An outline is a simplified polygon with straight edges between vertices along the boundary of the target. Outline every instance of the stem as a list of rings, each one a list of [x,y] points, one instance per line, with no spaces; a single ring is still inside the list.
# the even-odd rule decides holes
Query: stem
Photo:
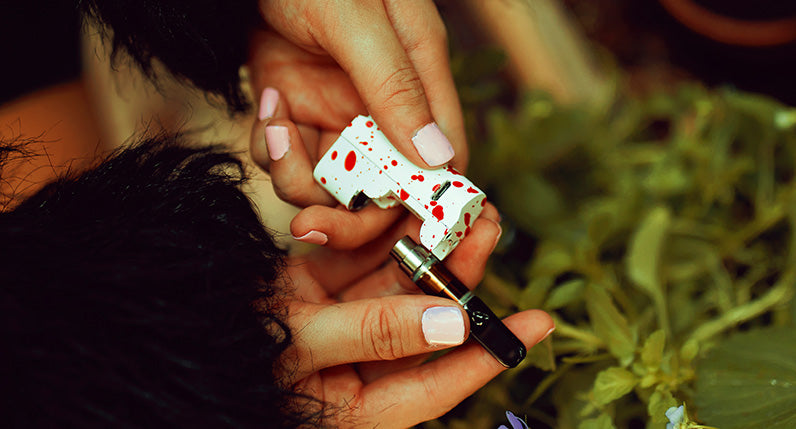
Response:
[[[783,274],[779,281],[769,291],[759,298],[746,304],[733,308],[722,315],[718,318],[704,324],[695,330],[689,339],[701,342],[737,325],[760,315],[768,311],[775,306],[780,305],[788,301],[792,298],[794,290],[794,280],[796,280],[796,274],[792,270]]]
[[[572,362],[565,362],[557,370],[543,379],[537,386],[522,406],[523,409],[528,408],[540,397],[546,392],[549,387],[563,375],[573,366],[576,365]]]
[[[605,343],[598,337],[589,331],[580,329],[561,320],[560,318],[553,316],[556,328],[556,337],[562,337],[575,339],[584,342],[588,349],[598,349],[605,346]]]

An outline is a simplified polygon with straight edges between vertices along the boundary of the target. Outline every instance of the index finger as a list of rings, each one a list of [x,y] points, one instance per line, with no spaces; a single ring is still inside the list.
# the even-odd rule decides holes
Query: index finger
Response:
[[[505,369],[477,343],[471,343],[460,347],[435,360],[422,365],[384,376],[365,386],[352,398],[349,392],[324,391],[324,399],[330,403],[347,404],[349,412],[363,420],[363,424],[373,419],[390,422],[393,427],[406,427],[441,416],[472,394]],[[503,321],[529,349],[552,332],[554,325],[551,317],[541,310],[528,310],[508,317]],[[334,380],[329,379],[328,384],[333,386]]]
[[[455,154],[453,146],[435,121],[428,102],[424,83],[401,42],[383,5],[379,2],[378,7],[359,4],[339,13],[339,24],[319,32],[319,43],[324,47],[349,75],[370,113],[396,148],[415,164],[422,167],[435,167],[450,161]],[[343,27],[348,31],[338,31]]]

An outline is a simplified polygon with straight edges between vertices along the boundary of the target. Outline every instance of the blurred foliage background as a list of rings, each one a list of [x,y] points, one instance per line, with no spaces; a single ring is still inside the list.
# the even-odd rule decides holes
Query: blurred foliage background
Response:
[[[531,428],[664,428],[667,408],[685,403],[687,416],[677,427],[796,428],[796,304],[793,299],[796,275],[796,110],[773,97],[726,86],[706,86],[707,80],[668,64],[666,57],[641,70],[626,66],[616,48],[608,50],[590,41],[577,48],[585,29],[562,13],[561,2],[536,0],[496,2],[502,8],[531,5],[526,33],[568,38],[547,54],[537,50],[526,55],[548,55],[553,70],[561,58],[573,57],[557,72],[576,86],[588,83],[593,90],[585,97],[567,97],[558,86],[536,89],[513,70],[517,47],[478,44],[469,24],[448,20],[452,35],[453,64],[467,120],[471,150],[470,177],[483,188],[502,213],[504,234],[478,293],[500,315],[539,307],[553,314],[557,327],[554,335],[532,349],[521,366],[502,375],[443,418],[424,424],[424,428],[496,427],[506,423],[506,410],[526,419]],[[473,0],[469,6],[480,13],[484,3]],[[498,19],[500,28],[511,25]],[[580,2],[567,2],[575,10]]]

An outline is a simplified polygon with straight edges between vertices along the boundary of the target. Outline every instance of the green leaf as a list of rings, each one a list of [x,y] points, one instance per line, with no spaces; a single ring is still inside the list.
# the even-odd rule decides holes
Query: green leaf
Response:
[[[600,372],[597,376],[592,390],[593,400],[597,406],[603,406],[610,403],[632,391],[638,381],[637,377],[631,372],[623,368],[616,367],[612,367]]]
[[[543,307],[545,310],[554,310],[565,306],[577,300],[582,298],[585,285],[585,281],[582,279],[573,279],[558,286],[550,293]]]
[[[680,357],[682,365],[689,365],[697,355],[699,351],[699,343],[694,340],[689,340],[680,348]]]
[[[694,400],[699,412],[699,417],[704,423],[724,429],[743,428],[790,429],[796,427],[796,330],[792,327],[782,328],[767,328],[734,335],[712,350],[709,356],[699,362]]]
[[[501,187],[496,189],[496,194],[506,215],[514,221],[518,227],[527,232],[544,234],[544,229],[539,229],[540,225],[549,223],[549,219],[553,219],[561,216],[564,209],[561,197],[557,189],[543,177],[531,173],[525,172],[515,176],[514,180],[503,183]]]
[[[648,412],[651,423],[667,423],[668,421],[665,414],[669,408],[678,405],[678,401],[675,399],[670,391],[660,391],[656,390],[649,398],[648,407]]]
[[[680,163],[670,160],[664,162],[655,164],[652,170],[643,182],[643,187],[651,193],[665,196],[669,196],[681,194],[685,192],[692,181],[687,175]]]
[[[553,285],[554,279],[550,277],[535,277],[530,280],[523,291],[519,293],[519,298],[517,304],[520,310],[539,308],[541,307],[544,301],[549,289]]]
[[[566,247],[558,243],[550,241],[545,241],[538,246],[532,262],[528,271],[528,277],[541,277],[543,276],[554,277],[567,270],[571,269],[573,265],[573,261],[571,253]]]
[[[657,207],[651,211],[641,223],[632,238],[626,262],[627,274],[634,283],[654,299],[663,295],[662,283],[659,269],[663,247],[671,220],[671,215],[667,207]]]
[[[659,368],[662,361],[665,342],[665,334],[663,330],[657,330],[647,338],[641,350],[641,360],[644,365],[649,368]]]
[[[528,349],[526,357],[521,364],[523,367],[528,366],[533,366],[545,371],[552,371],[556,369],[555,356],[553,352],[553,346],[552,337],[548,337],[548,338]],[[513,374],[519,375],[518,371]]]
[[[589,284],[586,289],[585,296],[586,309],[597,336],[605,342],[611,354],[618,358],[622,365],[626,365],[632,362],[636,347],[636,340],[626,319],[614,305],[608,292],[602,288],[593,284]]]
[[[596,418],[589,419],[582,422],[578,425],[578,429],[616,429],[610,416],[604,413]]]

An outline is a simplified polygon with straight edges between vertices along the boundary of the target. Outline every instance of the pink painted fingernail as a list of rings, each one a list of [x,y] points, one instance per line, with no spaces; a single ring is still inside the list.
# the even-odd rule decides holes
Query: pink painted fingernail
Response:
[[[412,139],[414,145],[423,160],[431,166],[437,166],[445,163],[451,160],[455,154],[452,145],[439,128],[436,123],[430,123],[420,128]]]
[[[540,342],[545,339],[551,334],[555,331],[555,325],[554,327],[550,328],[547,332],[540,340]]]
[[[259,110],[258,117],[261,120],[272,117],[274,115],[279,99],[279,93],[276,89],[268,87],[263,90],[260,101],[260,106]]]
[[[312,230],[307,233],[299,237],[292,236],[294,239],[300,241],[307,243],[321,245],[325,245],[328,241],[328,236],[320,231]]]
[[[265,127],[265,136],[268,152],[271,159],[275,161],[281,159],[287,152],[290,146],[289,129],[284,126],[270,125]]]
[[[427,343],[431,345],[454,345],[461,344],[464,340],[464,334],[465,330],[462,312],[459,308],[453,307],[431,307],[424,311],[421,321],[422,329]]]

